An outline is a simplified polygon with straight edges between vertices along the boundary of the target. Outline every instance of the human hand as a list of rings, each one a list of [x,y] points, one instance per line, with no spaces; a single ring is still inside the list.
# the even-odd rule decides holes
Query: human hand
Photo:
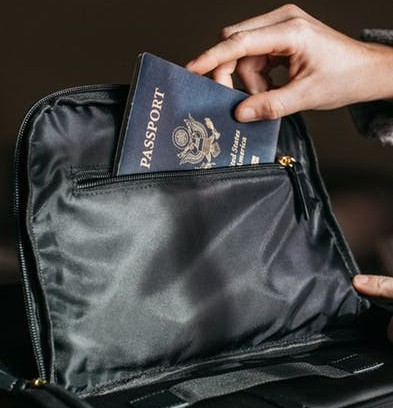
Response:
[[[253,94],[236,107],[235,116],[240,121],[246,121],[264,119],[274,119],[298,111],[310,109],[331,109],[362,101],[393,98],[393,76],[390,71],[393,64],[393,48],[384,45],[360,42],[332,29],[293,5],[286,5],[273,11],[223,29],[222,34],[223,40],[186,65],[186,69],[202,75],[212,71],[212,78],[226,86],[233,87],[232,75],[236,71],[248,92]],[[278,64],[288,67],[288,82],[277,89],[272,84],[269,74]]]
[[[353,279],[353,284],[356,290],[363,294],[367,296],[387,298],[393,300],[393,279],[392,277],[372,275],[356,275]],[[387,336],[389,340],[393,343],[393,317],[388,325],[387,332]]]

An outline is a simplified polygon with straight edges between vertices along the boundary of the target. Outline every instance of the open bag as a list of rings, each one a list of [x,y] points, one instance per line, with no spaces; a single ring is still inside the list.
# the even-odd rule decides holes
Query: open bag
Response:
[[[276,163],[113,177],[110,172],[128,89],[124,86],[101,85],[69,89],[47,96],[31,108],[21,127],[15,158],[15,210],[18,228],[20,261],[28,321],[39,379],[32,382],[18,379],[0,369],[0,388],[53,407],[74,406],[155,408],[196,406],[210,407],[321,408],[393,406],[393,350],[384,342],[382,326],[388,316],[353,289],[351,279],[359,271],[335,219],[318,168],[313,145],[298,114],[282,119]]]

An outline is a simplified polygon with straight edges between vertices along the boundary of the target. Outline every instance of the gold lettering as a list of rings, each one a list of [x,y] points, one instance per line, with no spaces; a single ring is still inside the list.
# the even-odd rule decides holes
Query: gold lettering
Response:
[[[157,98],[164,99],[165,95],[165,93],[163,92],[159,92],[159,88],[157,87],[156,86],[154,94],[154,98]]]
[[[152,140],[146,139],[145,138],[144,143],[145,148],[150,149],[152,152],[152,150],[154,147],[154,141]]]
[[[145,167],[149,169],[150,169],[150,162],[144,157],[142,157],[140,161],[140,165],[141,167]]]
[[[238,149],[240,137],[240,131],[238,130],[236,130],[234,138],[234,141],[231,150],[234,154],[236,154],[238,153]]]
[[[247,143],[247,138],[243,136],[241,142],[240,147],[240,151],[237,165],[242,165],[244,162],[245,151]]]
[[[155,132],[157,131],[157,127],[155,125],[153,121],[149,121],[147,126],[147,130],[152,130],[150,131]]]
[[[142,153],[145,158],[150,161],[151,161],[153,150],[145,150],[147,151],[143,151]]]
[[[140,166],[150,169],[151,163],[152,158],[155,145],[155,140],[157,136],[158,128],[158,123],[160,119],[165,95],[165,93],[160,91],[158,87],[156,87],[153,96],[149,118],[146,128],[145,137],[143,144],[146,149],[149,149],[142,152],[142,156],[140,160]]]
[[[151,110],[150,115],[150,119],[155,122],[158,121],[159,121],[160,117],[160,111],[156,109],[152,109],[154,110]]]
[[[152,140],[155,140],[156,136],[156,133],[154,132],[147,132],[145,133],[146,139]]]

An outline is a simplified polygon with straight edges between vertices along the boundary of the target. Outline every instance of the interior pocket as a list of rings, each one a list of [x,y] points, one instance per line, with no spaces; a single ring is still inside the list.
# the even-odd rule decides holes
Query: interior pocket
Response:
[[[87,389],[131,377],[143,369],[159,371],[169,366],[183,365],[222,353],[240,353],[280,340],[294,343],[330,327],[344,325],[356,318],[359,298],[354,291],[334,239],[322,221],[318,205],[309,220],[296,217],[293,184],[285,169],[274,166],[205,173],[195,173],[109,182],[78,189],[74,181],[70,188],[57,191],[50,199],[51,203],[35,217],[33,229],[51,322],[54,348],[54,366],[58,382],[68,387]]]

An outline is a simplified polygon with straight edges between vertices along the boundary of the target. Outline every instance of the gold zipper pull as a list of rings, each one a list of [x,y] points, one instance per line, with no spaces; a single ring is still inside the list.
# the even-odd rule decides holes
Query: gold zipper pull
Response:
[[[309,197],[307,193],[307,188],[302,172],[301,164],[294,158],[291,156],[286,155],[277,157],[277,162],[286,168],[291,178],[294,189],[295,195],[298,198],[297,201],[300,205],[301,212],[306,220],[310,220],[310,212]]]
[[[28,384],[30,387],[31,388],[41,388],[48,383],[44,380],[40,378],[36,378],[29,381]]]
[[[89,404],[81,399],[76,395],[72,392],[68,391],[63,387],[59,385],[48,382],[40,378],[29,380],[26,385],[32,389],[39,389],[44,388],[47,394],[53,398],[53,402],[58,402],[61,406],[65,406],[75,408],[93,408]],[[42,392],[37,390],[37,392]],[[57,406],[59,404],[54,404]]]
[[[279,163],[285,167],[293,167],[293,166],[296,161],[292,156],[279,156],[277,159],[278,163]]]

